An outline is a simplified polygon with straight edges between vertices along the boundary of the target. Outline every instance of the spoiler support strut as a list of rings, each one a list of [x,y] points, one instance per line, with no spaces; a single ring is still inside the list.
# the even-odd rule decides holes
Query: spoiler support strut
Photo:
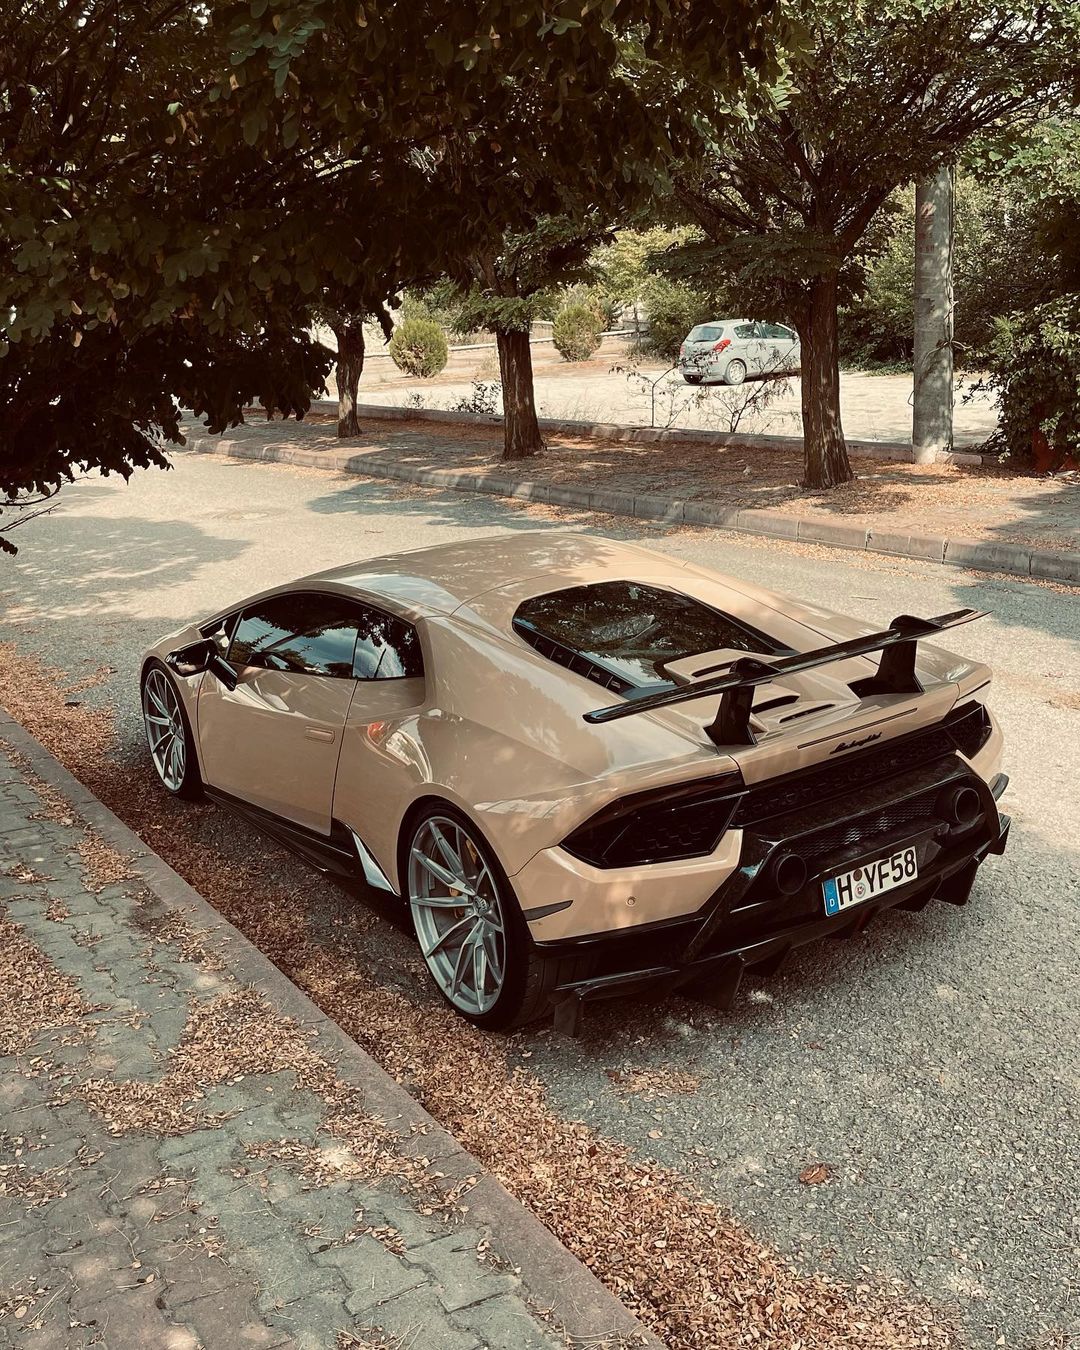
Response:
[[[769,662],[753,655],[737,658],[725,675],[623,702],[584,714],[585,722],[603,723],[719,694],[721,700],[714,720],[704,729],[716,745],[751,745],[756,742],[750,722],[755,688],[778,678],[853,657],[883,652],[876,674],[851,683],[852,690],[861,698],[876,693],[922,693],[915,667],[918,640],[985,616],[983,611],[964,609],[924,620],[907,614],[896,617],[886,630]]]

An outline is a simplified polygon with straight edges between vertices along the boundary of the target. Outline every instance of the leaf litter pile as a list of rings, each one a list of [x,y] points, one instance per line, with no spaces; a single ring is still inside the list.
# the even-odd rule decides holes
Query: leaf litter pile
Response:
[[[653,1068],[626,1066],[621,1069],[607,1069],[607,1076],[618,1093],[625,1095],[638,1095],[649,1101],[677,1096],[696,1094],[700,1085],[700,1078],[676,1065],[666,1064],[658,1068]]]
[[[130,860],[106,843],[81,817],[57,789],[37,776],[26,757],[9,745],[4,745],[4,753],[19,770],[28,786],[35,792],[41,804],[39,809],[31,813],[31,819],[41,819],[69,826],[78,824],[83,833],[76,847],[79,854],[86,883],[94,893],[109,885],[128,879],[132,876]],[[107,723],[101,722],[102,728],[107,728]]]
[[[16,1055],[28,1048],[39,1032],[45,1029],[75,1024],[93,1010],[84,1000],[76,984],[58,970],[17,925],[0,915],[0,1056]]]
[[[803,1276],[683,1178],[553,1111],[538,1077],[510,1060],[516,1041],[479,1032],[456,1017],[427,988],[419,955],[404,964],[413,986],[408,996],[373,977],[364,934],[376,920],[360,905],[343,906],[331,943],[319,940],[294,889],[276,884],[265,869],[236,864],[198,837],[212,807],[188,807],[147,789],[150,774],[118,774],[110,757],[110,733],[104,718],[66,707],[57,677],[9,648],[0,654],[0,701],[86,784],[392,1074],[649,1327],[674,1350],[706,1350],[750,1345],[766,1350],[946,1350],[960,1343],[941,1315],[875,1283],[848,1287],[817,1274]],[[189,1048],[208,1035],[234,1045],[245,1039],[232,1016],[245,1014],[243,1005],[220,1005],[190,1031]],[[182,1054],[171,1070],[177,1093],[188,1090]],[[630,1076],[618,1086],[631,1092],[655,1090],[655,1084]],[[288,1047],[296,1071],[306,1049],[302,1036]],[[114,1087],[101,1082],[97,1104],[106,1114]],[[693,1091],[688,1078],[676,1090]]]
[[[356,1090],[341,1081],[328,1061],[311,1046],[310,1035],[293,1021],[277,1015],[256,991],[241,988],[193,1006],[185,1030],[169,1057],[163,1077],[155,1081],[94,1078],[78,1084],[74,1093],[105,1120],[114,1135],[144,1130],[161,1135],[176,1135],[211,1126],[226,1118],[224,1113],[208,1113],[197,1105],[211,1089],[250,1076],[290,1072],[298,1087],[310,1091],[331,1109],[322,1126],[340,1144],[323,1149],[288,1139],[250,1148],[249,1153],[290,1167],[316,1186],[344,1179],[392,1177],[427,1198],[430,1210],[440,1203],[432,1181],[427,1177],[424,1158],[402,1154],[398,1134],[358,1108]]]

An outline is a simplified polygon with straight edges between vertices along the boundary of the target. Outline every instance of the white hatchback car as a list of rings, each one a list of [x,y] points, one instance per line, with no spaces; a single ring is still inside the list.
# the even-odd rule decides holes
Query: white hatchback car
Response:
[[[780,324],[756,322],[744,319],[723,319],[697,325],[687,336],[680,348],[678,366],[685,381],[694,385],[713,379],[729,385],[741,385],[751,375],[783,375],[797,372],[801,364],[801,350],[798,336],[793,330]]]

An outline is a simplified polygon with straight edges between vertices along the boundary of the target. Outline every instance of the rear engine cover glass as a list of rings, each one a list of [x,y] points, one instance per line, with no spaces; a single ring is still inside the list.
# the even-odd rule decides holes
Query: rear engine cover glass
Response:
[[[535,646],[534,637],[546,638],[636,689],[670,684],[661,667],[664,663],[723,648],[758,654],[774,654],[786,650],[758,631],[682,593],[622,580],[578,586],[536,597],[521,604],[514,617],[514,629]]]

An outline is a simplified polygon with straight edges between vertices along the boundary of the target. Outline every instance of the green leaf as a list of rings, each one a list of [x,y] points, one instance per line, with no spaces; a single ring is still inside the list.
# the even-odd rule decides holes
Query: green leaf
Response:
[[[245,143],[250,146],[256,145],[258,141],[266,120],[261,108],[256,108],[247,112],[242,119],[242,132]]]
[[[428,38],[427,45],[441,66],[447,66],[451,64],[454,54],[453,43],[445,33],[437,32]]]

